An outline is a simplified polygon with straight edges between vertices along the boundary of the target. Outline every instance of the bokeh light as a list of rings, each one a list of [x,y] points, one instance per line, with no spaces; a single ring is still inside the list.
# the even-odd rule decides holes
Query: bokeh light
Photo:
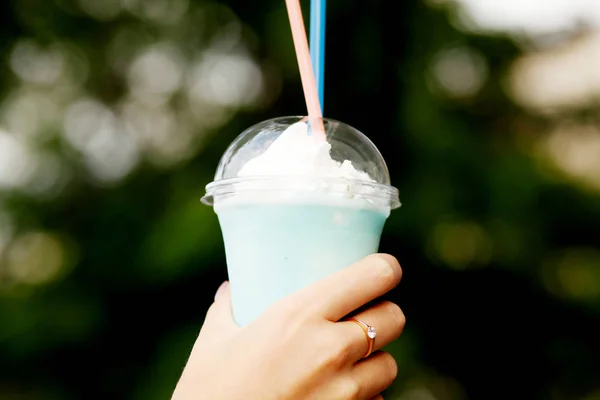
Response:
[[[438,224],[434,229],[431,235],[430,246],[431,257],[441,261],[452,268],[459,269],[466,269],[470,267],[477,267],[484,266],[491,261],[493,253],[492,241],[487,233],[482,226],[476,223],[468,221],[446,221]]]
[[[536,35],[553,34],[559,32],[575,29],[581,24],[586,24],[600,28],[600,6],[595,0],[554,0],[550,2],[543,0],[445,0],[444,3],[455,2],[462,6],[461,13],[461,21],[467,28],[477,31],[485,30],[490,31],[507,31],[517,34]]]
[[[260,68],[247,56],[242,53],[238,54],[226,54],[218,52],[207,54],[194,65],[190,77],[189,90],[188,94],[192,107],[197,103],[199,107],[203,103],[209,102],[221,107],[239,107],[250,106],[259,100],[263,86]]]
[[[51,85],[56,83],[60,78],[64,71],[65,60],[59,50],[55,48],[43,49],[31,40],[21,40],[15,46],[11,54],[10,63],[13,72],[19,76],[23,81],[40,85]]]
[[[134,140],[126,132],[114,112],[105,105],[95,99],[81,99],[70,106],[67,110],[65,116],[64,129],[65,137],[74,148],[79,151],[84,164],[92,176],[102,182],[113,182],[124,178],[135,166],[139,159],[139,150]]]
[[[60,239],[56,236],[48,233],[40,232],[33,232],[15,237],[7,251],[5,265],[5,279],[12,280],[14,284],[19,284],[35,286],[47,284],[55,280],[65,272],[64,269],[67,265],[65,257],[65,250]]]
[[[579,301],[588,304],[600,304],[600,250],[591,248],[574,248],[564,250],[548,257],[542,270],[542,277],[544,285],[549,291],[556,295],[572,301]]]
[[[434,57],[432,68],[432,72],[437,85],[442,92],[450,97],[459,98],[465,98],[474,96],[481,89],[485,82],[487,77],[487,67],[485,59],[475,50],[467,47],[452,47],[441,51]]]
[[[176,47],[167,43],[161,43],[144,50],[137,56],[131,64],[129,71],[129,86],[132,94],[142,100],[163,96],[167,96],[172,94],[180,88],[183,74],[183,70],[185,63],[181,54]]]
[[[560,113],[566,110],[571,110],[595,103],[600,96],[600,70],[594,66],[600,61],[600,32],[595,32],[582,35],[571,42],[545,51],[526,55],[514,64],[510,77],[510,90],[516,101],[525,106],[543,113]]]
[[[16,136],[5,131],[0,130],[0,189],[14,189],[24,185],[28,182],[32,175],[36,161],[35,154]]]
[[[540,141],[539,148],[542,162],[547,161],[566,178],[578,185],[600,192],[600,126],[591,124],[583,124],[565,121],[558,126],[548,137]]]

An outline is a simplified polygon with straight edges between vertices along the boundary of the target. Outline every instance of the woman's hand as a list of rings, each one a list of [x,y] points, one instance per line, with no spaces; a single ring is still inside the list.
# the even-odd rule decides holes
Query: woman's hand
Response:
[[[379,394],[393,382],[397,373],[396,362],[390,354],[377,350],[399,337],[405,324],[405,317],[398,306],[390,302],[382,302],[357,314],[356,318],[377,329],[372,355],[364,359],[369,342],[362,328],[352,321],[345,321],[344,317],[398,285],[402,275],[400,266],[393,256],[379,254],[370,256],[353,265],[291,295],[273,306],[252,323],[242,328],[238,327],[232,319],[229,287],[227,282],[219,289],[172,398],[174,400],[271,400],[321,399],[328,400],[364,399],[381,398]]]

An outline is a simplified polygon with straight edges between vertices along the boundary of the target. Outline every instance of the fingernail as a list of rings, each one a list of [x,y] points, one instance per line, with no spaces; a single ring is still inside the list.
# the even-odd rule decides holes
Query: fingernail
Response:
[[[217,300],[219,296],[226,287],[228,283],[228,281],[224,281],[219,287],[216,293],[215,294],[215,301]]]

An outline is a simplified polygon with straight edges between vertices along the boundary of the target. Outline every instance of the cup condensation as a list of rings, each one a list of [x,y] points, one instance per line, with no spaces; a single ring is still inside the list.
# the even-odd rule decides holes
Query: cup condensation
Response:
[[[397,189],[391,186],[389,173],[384,160],[374,144],[362,133],[346,124],[330,119],[322,119],[327,144],[319,142],[318,137],[307,138],[303,135],[313,136],[312,126],[306,117],[283,117],[262,122],[247,129],[234,140],[222,157],[212,183],[208,184],[202,202],[213,206],[219,220],[224,241],[232,298],[234,319],[241,327],[254,320],[271,305],[286,296],[349,265],[378,250],[381,233],[390,211],[400,206]]]

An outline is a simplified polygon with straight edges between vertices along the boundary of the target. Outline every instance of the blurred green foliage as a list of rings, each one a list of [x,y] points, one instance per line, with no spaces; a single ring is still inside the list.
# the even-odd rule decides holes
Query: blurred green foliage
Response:
[[[0,385],[0,399],[164,399],[170,396],[217,286],[227,277],[220,233],[213,211],[198,202],[226,146],[248,126],[273,117],[306,113],[283,1],[262,2],[185,0],[13,0],[0,3]],[[382,151],[404,206],[388,220],[380,250],[397,255],[404,267],[404,282],[389,296],[404,308],[409,323],[401,339],[390,347],[400,366],[399,377],[385,398],[409,400],[507,399],[600,399],[600,170],[591,149],[600,133],[593,103],[549,113],[521,102],[508,82],[518,60],[526,59],[529,50],[509,35],[472,32],[457,23],[458,8],[439,2],[401,1],[393,14],[388,3],[379,2],[329,2],[325,114],[363,130]]]

